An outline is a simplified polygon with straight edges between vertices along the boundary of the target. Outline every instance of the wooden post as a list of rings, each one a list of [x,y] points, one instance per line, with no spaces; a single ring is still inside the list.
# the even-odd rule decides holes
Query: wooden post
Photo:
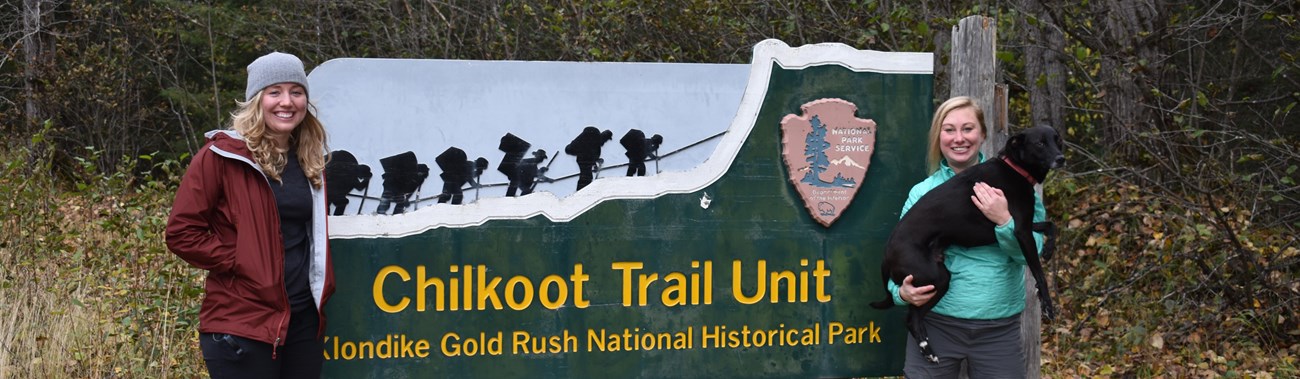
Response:
[[[989,134],[981,150],[985,157],[992,157],[1005,143],[1008,137],[1006,126],[998,122],[999,118],[1006,120],[1005,115],[998,115],[998,108],[1005,110],[1005,104],[1000,106],[995,103],[995,80],[997,69],[996,54],[996,26],[993,18],[982,16],[971,16],[961,20],[952,32],[952,56],[948,67],[951,90],[950,96],[970,96],[984,109],[984,124],[990,127]]]
[[[997,70],[996,53],[996,24],[993,18],[982,16],[971,16],[961,20],[952,33],[952,54],[948,70],[952,96],[968,96],[976,100],[984,111],[984,122],[990,130],[981,151],[986,158],[992,158],[1005,144],[1009,137],[1006,87],[995,82]],[[1041,377],[1040,311],[1033,276],[1025,274],[1026,306],[1021,316],[1021,334],[1026,356],[1026,373],[1029,378]],[[968,377],[963,369],[962,378]]]

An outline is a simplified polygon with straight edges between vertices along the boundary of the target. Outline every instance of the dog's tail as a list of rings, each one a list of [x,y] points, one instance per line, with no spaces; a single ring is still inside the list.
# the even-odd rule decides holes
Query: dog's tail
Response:
[[[882,264],[881,270],[882,286],[886,289],[885,298],[880,301],[870,303],[870,306],[877,309],[887,309],[895,306],[892,295],[888,290],[888,283],[890,280],[890,271]]]

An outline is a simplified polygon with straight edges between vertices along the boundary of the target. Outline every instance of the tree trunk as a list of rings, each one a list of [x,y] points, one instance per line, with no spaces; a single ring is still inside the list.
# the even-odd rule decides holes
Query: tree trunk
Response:
[[[1102,43],[1106,50],[1119,53],[1103,55],[1099,75],[1104,95],[1099,95],[1106,109],[1104,142],[1111,146],[1128,146],[1127,150],[1115,151],[1124,156],[1135,156],[1142,153],[1134,144],[1122,142],[1132,140],[1131,135],[1151,131],[1158,127],[1155,110],[1148,105],[1158,103],[1147,99],[1149,92],[1145,89],[1154,87],[1151,73],[1159,70],[1157,66],[1161,60],[1157,46],[1147,40],[1157,35],[1164,17],[1160,14],[1165,5],[1157,0],[1107,0],[1089,3],[1096,13],[1102,15],[1100,30]]]
[[[1065,46],[1065,37],[1058,27],[1045,22],[1032,23],[1027,22],[1028,17],[1019,19],[1020,28],[1027,32],[1027,43],[1023,52],[1025,68],[1025,85],[1029,96],[1030,118],[1023,126],[1028,127],[1044,124],[1057,128],[1060,133],[1064,134],[1065,84],[1066,72],[1062,56]],[[1040,20],[1047,19],[1041,0],[1022,0],[1020,6],[1030,16]]]
[[[949,72],[950,96],[967,96],[973,98],[984,111],[984,123],[988,128],[988,135],[981,151],[987,157],[992,157],[1007,141],[1007,132],[1004,126],[998,125],[995,113],[995,93],[994,89],[997,64],[995,56],[996,48],[996,22],[993,18],[981,16],[971,16],[961,20],[953,30],[951,63],[948,68]]]
[[[37,81],[44,66],[44,47],[42,43],[43,25],[42,19],[44,0],[23,0],[22,15],[23,35],[21,39],[24,55],[23,73],[24,109],[26,116],[26,122],[25,127],[35,130],[42,122],[43,118],[40,106],[36,101],[37,97]]]

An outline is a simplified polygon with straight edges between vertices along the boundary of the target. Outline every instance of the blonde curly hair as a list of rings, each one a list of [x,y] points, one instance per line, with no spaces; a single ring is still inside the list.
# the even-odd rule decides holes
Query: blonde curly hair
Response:
[[[261,90],[250,99],[245,102],[237,102],[238,108],[232,114],[230,129],[239,133],[245,141],[255,160],[269,180],[280,182],[282,171],[287,164],[288,148],[279,148],[268,138],[261,105]],[[324,182],[323,172],[327,161],[327,138],[323,125],[315,115],[316,108],[309,102],[307,107],[308,111],[303,120],[293,131],[289,140],[298,155],[298,159],[304,173],[314,188],[321,189]]]

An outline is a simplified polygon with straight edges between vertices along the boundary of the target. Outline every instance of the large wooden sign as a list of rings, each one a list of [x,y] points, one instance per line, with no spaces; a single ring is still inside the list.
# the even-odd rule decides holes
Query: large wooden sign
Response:
[[[911,185],[924,177],[925,136],[932,110],[932,55],[864,51],[833,43],[792,48],[770,39],[756,45],[751,65],[494,62],[353,59],[327,62],[311,74],[312,95],[332,136],[331,149],[349,151],[348,167],[369,166],[371,176],[358,175],[342,214],[329,220],[337,290],[327,308],[326,377],[462,377],[781,378],[882,376],[901,374],[905,334],[901,308],[881,313],[866,304],[884,296],[878,272],[882,248]],[[379,182],[405,180],[401,167],[427,173],[410,196]],[[435,68],[463,79],[438,86],[403,73]],[[509,70],[471,87],[475,71],[494,64]],[[406,202],[403,212],[374,210],[383,201]],[[452,191],[463,195],[461,204],[435,199]],[[459,182],[458,167],[468,167],[473,183]],[[489,161],[481,173],[474,171],[476,155]],[[528,72],[526,82],[506,81],[520,70]],[[530,121],[526,123],[491,122],[504,117]],[[396,94],[398,106],[377,106]],[[388,120],[395,115],[425,123]],[[507,197],[505,182],[518,191]]]

